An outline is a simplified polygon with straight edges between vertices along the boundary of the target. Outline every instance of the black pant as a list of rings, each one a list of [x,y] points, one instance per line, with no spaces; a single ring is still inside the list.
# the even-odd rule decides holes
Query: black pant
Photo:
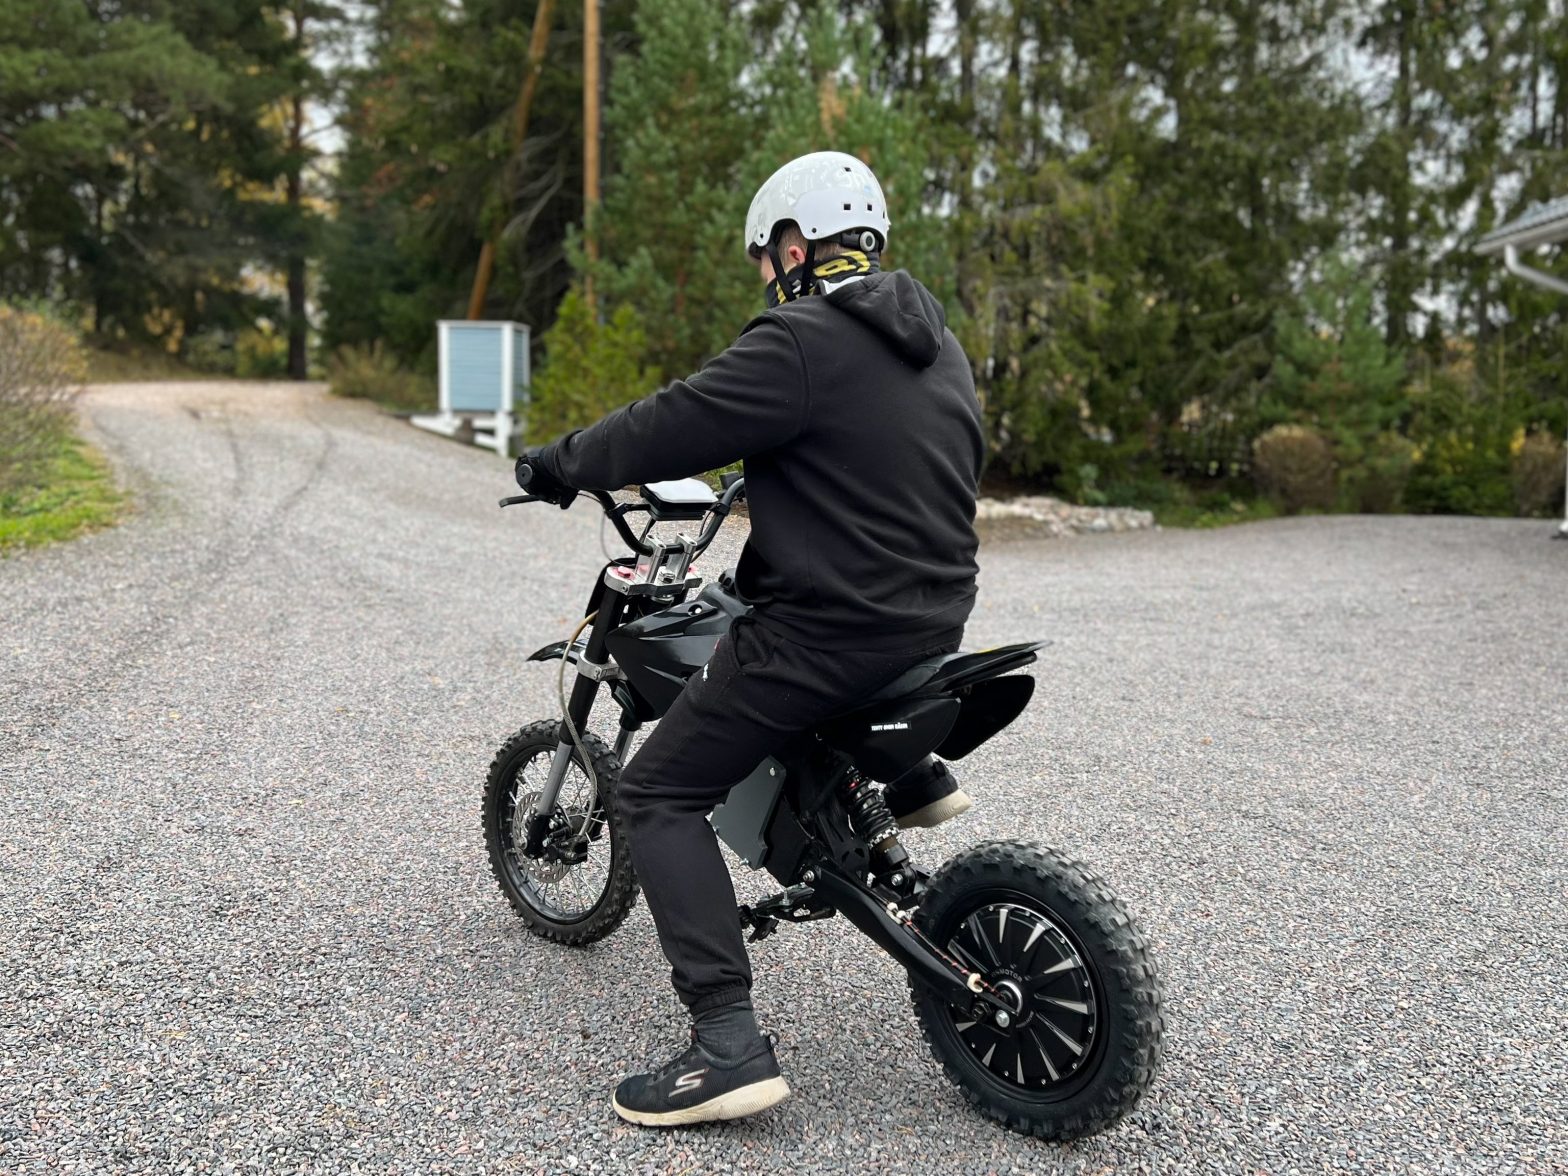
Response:
[[[624,771],[619,795],[632,857],[678,993],[693,1015],[747,997],[753,979],[738,920],[732,883],[707,817],[733,786],[794,735],[848,709],[923,658],[958,648],[957,640],[893,653],[813,649],[791,642],[752,620],[742,620],[720,641],[707,665],[694,678]]]

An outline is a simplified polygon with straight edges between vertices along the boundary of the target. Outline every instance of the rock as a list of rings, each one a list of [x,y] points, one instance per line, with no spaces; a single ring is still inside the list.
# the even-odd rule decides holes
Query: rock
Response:
[[[1022,496],[1006,500],[983,498],[977,502],[976,521],[981,524],[1002,524],[1001,530],[1011,530],[1009,522],[1024,522],[1030,536],[1057,537],[1080,534],[1119,533],[1137,530],[1151,529],[1155,526],[1153,512],[1129,508],[1080,506],[1049,496]]]

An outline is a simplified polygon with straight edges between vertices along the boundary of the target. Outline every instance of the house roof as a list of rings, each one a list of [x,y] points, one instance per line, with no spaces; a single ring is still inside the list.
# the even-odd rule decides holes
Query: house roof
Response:
[[[1510,245],[1521,249],[1568,240],[1568,195],[1545,203],[1534,204],[1521,215],[1491,231],[1476,244],[1476,252],[1485,255],[1498,253]]]

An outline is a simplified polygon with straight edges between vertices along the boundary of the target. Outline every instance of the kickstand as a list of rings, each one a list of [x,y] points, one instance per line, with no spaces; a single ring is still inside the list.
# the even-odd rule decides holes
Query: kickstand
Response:
[[[738,910],[738,918],[743,929],[750,929],[751,933],[746,941],[754,943],[766,938],[777,929],[778,919],[772,916],[756,913],[750,905],[739,905]]]

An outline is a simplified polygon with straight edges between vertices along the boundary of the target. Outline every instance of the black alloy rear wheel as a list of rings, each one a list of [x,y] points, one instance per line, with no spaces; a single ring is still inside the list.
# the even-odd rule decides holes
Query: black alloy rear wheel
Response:
[[[987,1016],[956,1009],[924,986],[912,983],[912,996],[929,1046],[946,1073],[976,1107],[1014,1130],[1048,1139],[1068,1140],[1106,1130],[1129,1111],[1154,1081],[1163,1029],[1157,978],[1150,951],[1119,900],[1084,866],[1047,847],[1021,842],[989,842],[956,856],[931,879],[915,921],[924,935],[982,977],[1008,1003],[1005,1012]]]

